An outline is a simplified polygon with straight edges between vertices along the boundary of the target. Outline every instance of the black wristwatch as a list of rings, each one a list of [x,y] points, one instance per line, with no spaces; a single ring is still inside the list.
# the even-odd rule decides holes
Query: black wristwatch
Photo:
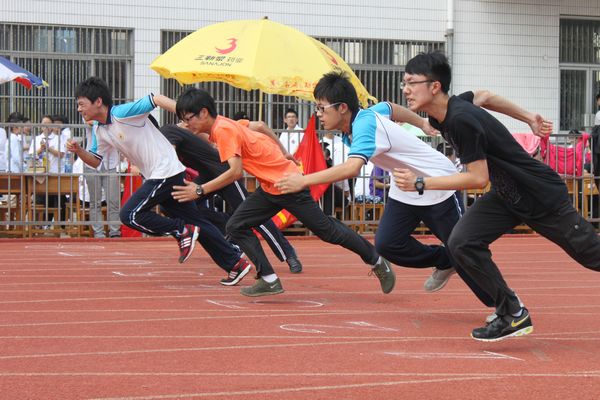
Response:
[[[204,192],[203,186],[201,185],[197,185],[196,188],[196,193],[199,197],[203,196]]]
[[[419,195],[423,195],[425,186],[424,179],[423,177],[417,177],[414,185],[416,190],[417,191]]]

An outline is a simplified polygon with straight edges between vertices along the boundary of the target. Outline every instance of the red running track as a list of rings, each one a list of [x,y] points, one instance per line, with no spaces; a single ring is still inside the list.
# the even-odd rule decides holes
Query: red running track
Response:
[[[537,236],[506,236],[493,245],[494,256],[508,281],[530,309],[536,331],[531,335],[488,344],[469,338],[470,329],[481,325],[490,311],[482,306],[455,275],[444,290],[433,294],[423,293],[422,285],[430,271],[396,267],[397,285],[392,294],[382,295],[376,278],[367,276],[367,268],[356,255],[314,239],[292,239],[306,271],[299,275],[289,274],[286,264],[275,263],[286,291],[283,295],[253,299],[240,296],[238,287],[223,287],[217,283],[224,275],[199,247],[185,265],[177,264],[177,248],[173,239],[28,241],[12,240],[0,242],[0,399],[9,399],[327,399],[600,399],[600,275],[576,264],[556,246]],[[250,275],[241,284],[252,284]]]

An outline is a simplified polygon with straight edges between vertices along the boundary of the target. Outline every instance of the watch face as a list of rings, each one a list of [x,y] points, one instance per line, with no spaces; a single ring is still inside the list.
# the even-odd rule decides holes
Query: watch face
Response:
[[[203,189],[201,185],[198,185],[196,189],[196,193],[198,196],[202,196],[203,194]]]

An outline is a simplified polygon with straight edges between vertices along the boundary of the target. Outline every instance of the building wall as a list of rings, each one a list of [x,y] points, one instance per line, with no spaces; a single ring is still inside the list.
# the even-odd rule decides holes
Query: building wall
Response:
[[[534,0],[506,0],[484,1],[457,0],[455,10],[454,81],[454,92],[460,92],[476,88],[485,88],[506,97],[530,110],[538,112],[550,119],[558,126],[559,112],[559,53],[558,55],[560,0],[553,0],[542,2]],[[528,131],[527,125],[505,117],[499,117],[511,131]]]
[[[275,21],[292,26],[310,35],[321,36],[440,41],[445,41],[448,0],[423,0],[418,2],[403,0],[375,0],[347,6],[347,0],[325,0],[316,2],[311,0],[254,0],[188,1],[126,0],[97,3],[88,0],[60,1],[21,0],[17,2],[4,0],[0,6],[1,20],[11,22],[104,26],[133,28],[135,32],[134,98],[159,90],[159,76],[148,67],[160,51],[160,29],[194,30],[209,24],[232,19],[252,19],[266,16]],[[558,125],[559,111],[559,73],[558,44],[560,15],[579,15],[589,17],[600,17],[600,2],[596,0],[580,0],[567,2],[556,0],[454,0],[454,36],[453,45],[454,85],[452,90],[456,93],[476,88],[487,88],[551,119]],[[501,118],[513,132],[527,130],[525,125],[506,118]]]

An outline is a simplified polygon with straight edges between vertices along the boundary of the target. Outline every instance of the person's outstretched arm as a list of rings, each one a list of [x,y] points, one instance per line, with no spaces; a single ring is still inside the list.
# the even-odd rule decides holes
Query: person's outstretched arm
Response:
[[[545,119],[539,114],[528,111],[510,101],[503,97],[486,90],[479,90],[474,92],[473,104],[497,112],[501,113],[528,124],[535,135],[543,138],[551,134],[553,130],[553,123]]]

